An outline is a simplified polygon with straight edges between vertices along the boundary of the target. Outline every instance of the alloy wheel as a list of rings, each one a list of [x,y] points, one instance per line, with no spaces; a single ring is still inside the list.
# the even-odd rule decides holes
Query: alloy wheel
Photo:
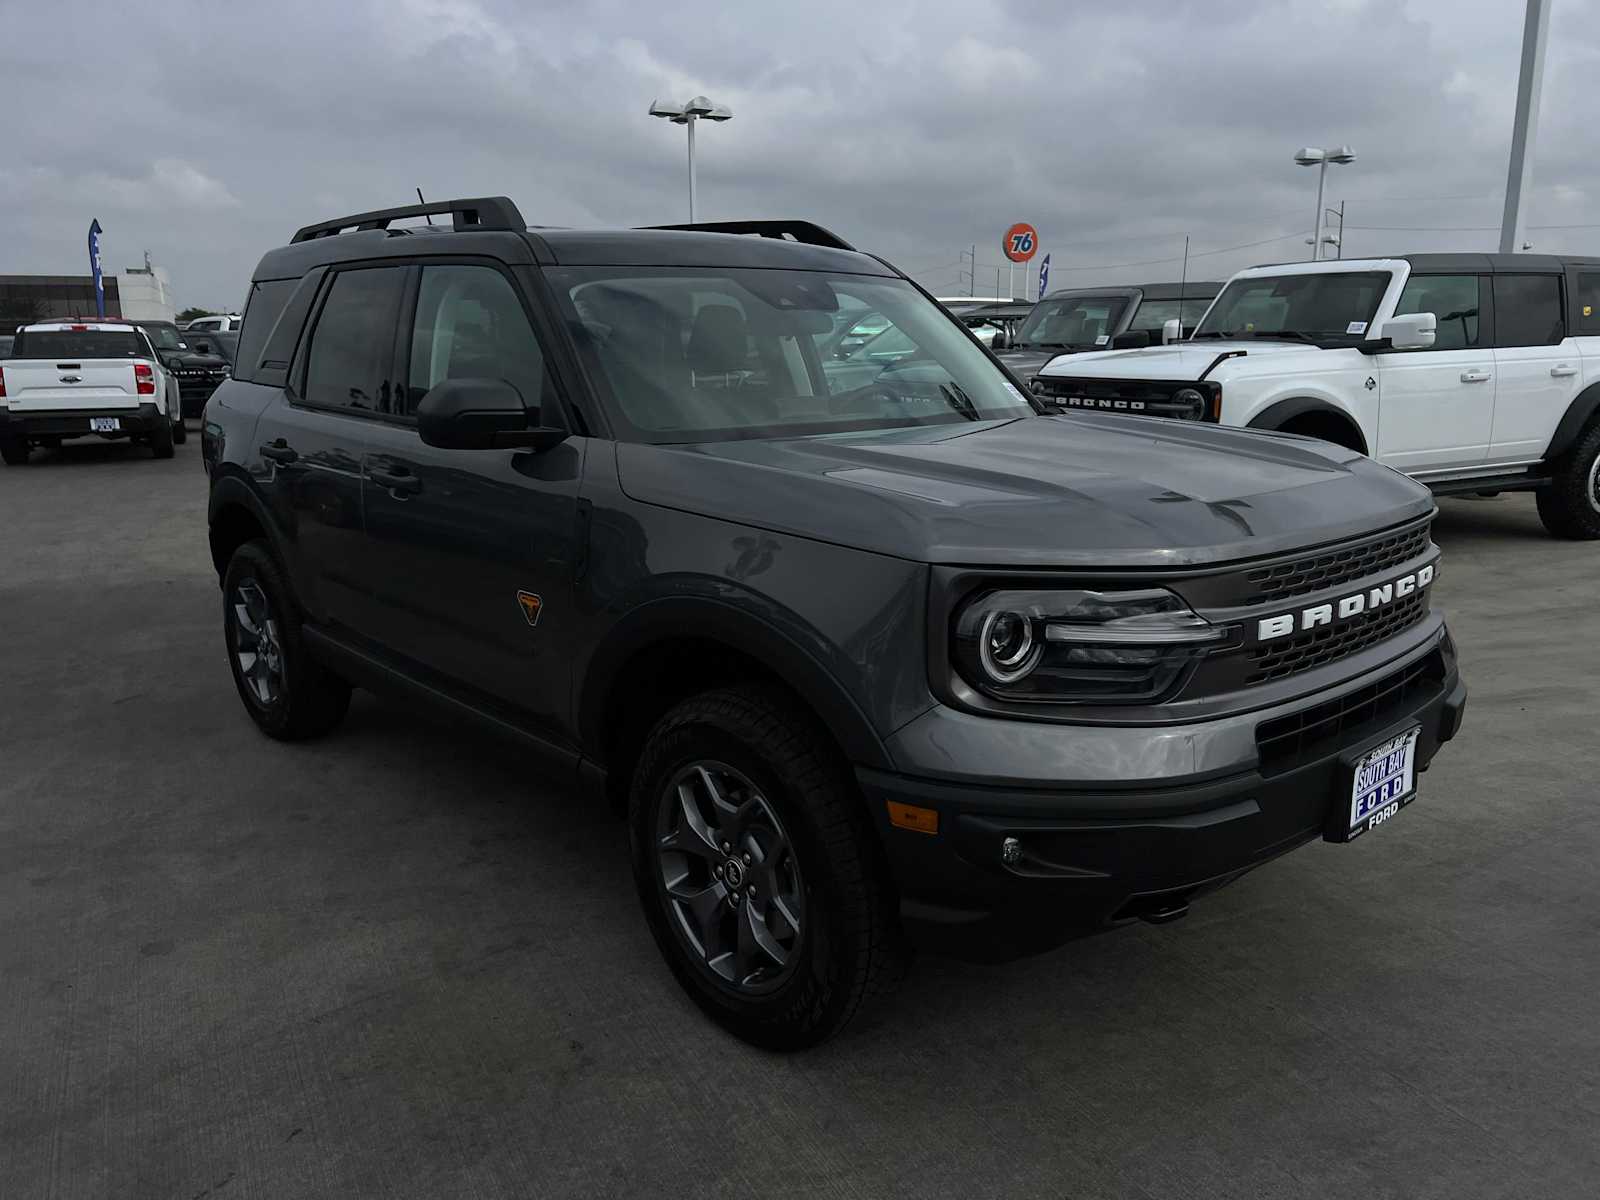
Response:
[[[229,601],[234,627],[235,656],[239,672],[255,701],[264,707],[273,705],[284,692],[284,664],[278,628],[265,593],[254,578],[247,577],[238,582]]]
[[[786,979],[798,963],[805,905],[804,890],[792,844],[771,803],[745,775],[723,763],[702,759],[675,773],[660,801],[657,825],[657,862],[669,914],[692,954],[723,982],[749,994],[770,991]]]

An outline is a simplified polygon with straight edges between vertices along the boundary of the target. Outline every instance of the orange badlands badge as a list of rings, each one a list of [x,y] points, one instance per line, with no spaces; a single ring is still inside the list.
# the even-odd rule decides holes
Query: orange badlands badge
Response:
[[[532,627],[537,625],[542,608],[542,600],[539,595],[524,591],[518,591],[517,596],[518,604],[529,626]]]

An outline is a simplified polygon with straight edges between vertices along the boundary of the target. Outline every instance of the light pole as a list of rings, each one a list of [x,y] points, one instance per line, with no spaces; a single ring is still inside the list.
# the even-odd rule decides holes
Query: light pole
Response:
[[[730,120],[733,114],[728,107],[713,103],[703,96],[695,96],[682,103],[657,100],[650,105],[649,114],[687,127],[689,186],[689,221],[694,224],[696,204],[695,134],[695,125],[699,119],[723,122]]]
[[[1326,166],[1329,162],[1345,164],[1355,161],[1355,154],[1348,145],[1326,150],[1315,147],[1302,147],[1294,156],[1294,161],[1301,166],[1319,166],[1316,210],[1316,220],[1313,231],[1313,262],[1321,258],[1322,231],[1324,224],[1324,198]]]

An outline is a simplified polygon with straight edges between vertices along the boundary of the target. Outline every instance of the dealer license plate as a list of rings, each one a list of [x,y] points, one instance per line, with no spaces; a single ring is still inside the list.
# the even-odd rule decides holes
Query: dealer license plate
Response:
[[[1416,796],[1415,753],[1420,730],[1417,726],[1356,758],[1346,840],[1351,840],[1392,817]]]
[[[89,421],[91,431],[102,433],[120,431],[120,419],[115,417],[91,417]]]

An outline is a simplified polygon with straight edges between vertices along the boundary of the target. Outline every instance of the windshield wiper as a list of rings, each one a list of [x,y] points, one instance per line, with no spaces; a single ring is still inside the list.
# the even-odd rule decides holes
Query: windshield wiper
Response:
[[[964,391],[955,382],[946,382],[939,385],[941,393],[958,413],[972,421],[982,420],[976,407]]]
[[[1274,331],[1256,331],[1253,336],[1257,339],[1264,339],[1293,340],[1319,345],[1322,339],[1310,334],[1296,330],[1278,330]]]
[[[1074,349],[1073,344],[1062,342],[1032,341],[1019,341],[1014,348],[1023,349]]]
[[[1230,339],[1247,335],[1242,335],[1232,331],[1209,330],[1192,334],[1188,340],[1221,339]]]

